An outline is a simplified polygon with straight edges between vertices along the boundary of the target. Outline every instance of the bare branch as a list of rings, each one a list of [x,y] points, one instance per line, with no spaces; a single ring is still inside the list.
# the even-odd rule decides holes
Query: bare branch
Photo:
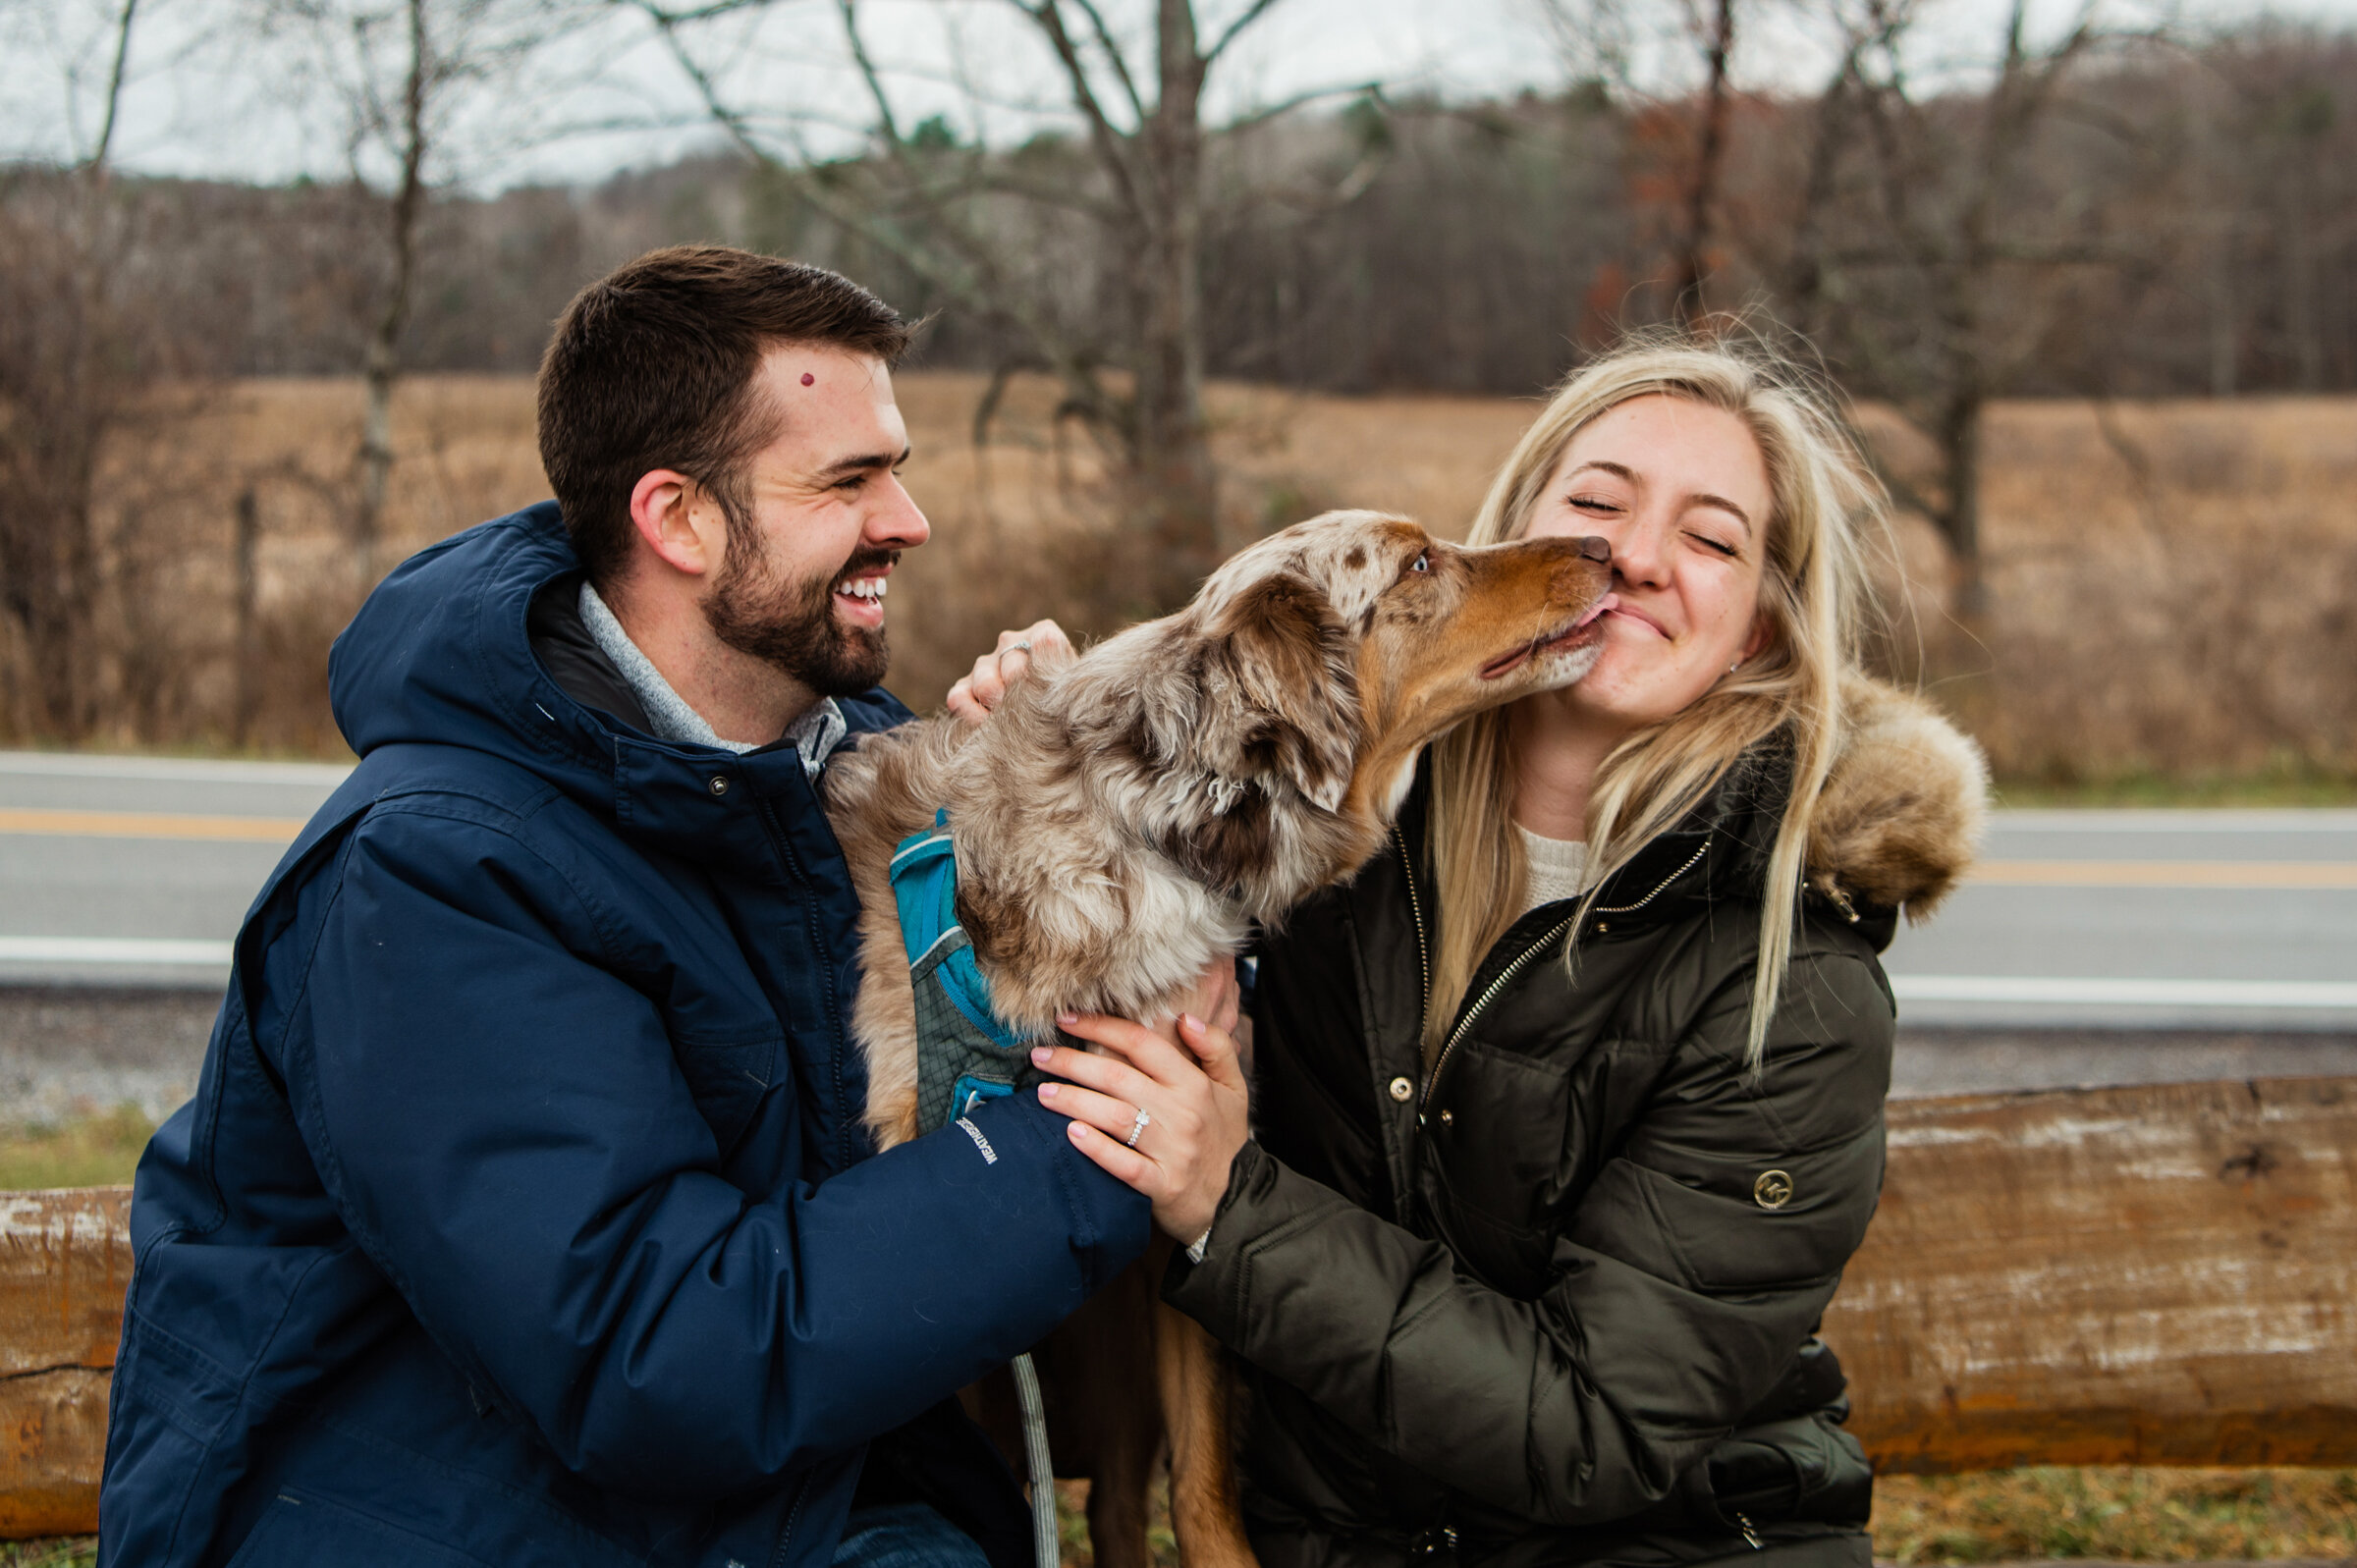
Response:
[[[1094,34],[1121,85],[1136,121],[1141,125],[1149,114],[1124,53],[1115,39],[1100,10],[1093,0],[1073,0],[1089,21]]]
[[[1315,102],[1344,95],[1372,95],[1380,90],[1381,82],[1369,81],[1347,83],[1337,83],[1302,91],[1231,120],[1219,129],[1231,134],[1254,129]]]
[[[1090,81],[1086,66],[1067,27],[1058,0],[1037,0],[1037,4],[1026,4],[1024,0],[1009,0],[1045,35],[1065,72],[1074,106],[1088,126],[1091,143],[1134,220],[1142,228],[1150,226],[1151,207],[1143,198],[1124,135],[1106,116]]]
[[[118,121],[131,40],[139,0],[124,0],[116,29],[115,45],[109,72],[99,135],[85,165],[103,178]]]
[[[838,10],[854,64],[875,107],[878,131],[896,158],[904,155],[904,147],[890,101],[859,30],[856,10],[857,0],[838,0]]]
[[[1229,25],[1209,48],[1200,53],[1200,61],[1206,67],[1216,62],[1240,35],[1272,10],[1279,0],[1253,0],[1244,13]]]

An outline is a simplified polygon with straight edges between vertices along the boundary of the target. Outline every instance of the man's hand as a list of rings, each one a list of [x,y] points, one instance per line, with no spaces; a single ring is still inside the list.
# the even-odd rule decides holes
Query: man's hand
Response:
[[[1150,1198],[1157,1225],[1182,1244],[1191,1244],[1208,1231],[1227,1187],[1231,1164],[1248,1135],[1248,1091],[1233,1036],[1239,1002],[1233,962],[1224,960],[1205,974],[1190,1006],[1160,1033],[1129,1020],[1098,1015],[1066,1015],[1058,1021],[1066,1032],[1101,1047],[1103,1055],[1060,1047],[1036,1047],[1031,1057],[1041,1069],[1070,1082],[1041,1085],[1042,1103],[1073,1118],[1068,1126],[1075,1146],[1109,1172]]]
[[[1030,671],[1035,661],[1044,669],[1056,669],[1075,655],[1069,640],[1054,620],[1043,620],[1022,630],[1000,632],[995,652],[977,659],[971,673],[958,681],[947,694],[948,711],[968,724],[981,724],[1004,698],[1009,688]]]

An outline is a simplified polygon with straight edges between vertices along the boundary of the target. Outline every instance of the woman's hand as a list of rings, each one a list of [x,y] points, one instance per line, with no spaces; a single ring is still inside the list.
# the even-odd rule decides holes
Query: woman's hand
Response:
[[[1232,1032],[1237,1019],[1237,999],[1233,962],[1222,962],[1204,977],[1189,1010],[1175,1020],[1175,1040],[1133,1021],[1101,1015],[1067,1015],[1058,1021],[1066,1032],[1101,1047],[1103,1055],[1061,1047],[1036,1047],[1031,1057],[1037,1066],[1069,1082],[1041,1085],[1041,1103],[1073,1118],[1068,1128],[1076,1147],[1107,1171],[1150,1198],[1157,1225],[1181,1244],[1190,1244],[1208,1232],[1226,1189],[1233,1161],[1248,1136],[1248,1091]]]
[[[976,659],[972,672],[954,684],[947,696],[948,711],[968,724],[981,724],[1004,698],[1009,688],[1030,671],[1035,660],[1051,670],[1071,659],[1074,651],[1068,637],[1054,620],[1043,620],[1022,630],[1000,632],[995,653]]]

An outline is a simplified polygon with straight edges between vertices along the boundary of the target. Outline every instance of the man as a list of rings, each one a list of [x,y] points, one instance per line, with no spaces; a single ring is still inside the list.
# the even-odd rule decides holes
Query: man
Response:
[[[929,528],[896,477],[908,447],[889,376],[907,330],[880,301],[835,274],[730,249],[656,251],[582,292],[561,321],[539,377],[540,446],[558,499],[466,532],[406,562],[366,603],[330,660],[337,718],[361,764],[292,847],[250,911],[195,1100],[161,1128],[139,1167],[132,1220],[137,1259],[113,1392],[99,1555],[106,1565],[447,1564],[1021,1564],[1029,1559],[1020,1495],[951,1394],[1036,1340],[1143,1249],[1148,1204],[1095,1167],[1030,1095],[992,1102],[956,1126],[877,1157],[859,1126],[864,1075],[845,1026],[856,981],[853,892],[813,788],[834,747],[907,713],[873,683],[885,673],[884,585]]]

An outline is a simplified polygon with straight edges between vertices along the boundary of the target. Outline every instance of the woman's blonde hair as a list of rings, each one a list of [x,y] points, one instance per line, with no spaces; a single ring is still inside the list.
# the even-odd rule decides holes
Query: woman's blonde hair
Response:
[[[1828,396],[1786,358],[1764,345],[1649,334],[1633,338],[1567,377],[1523,436],[1489,490],[1467,539],[1477,546],[1519,538],[1573,436],[1597,417],[1633,399],[1664,394],[1725,410],[1742,419],[1761,448],[1772,491],[1760,593],[1771,634],[1757,654],[1677,715],[1626,737],[1607,758],[1597,775],[1587,812],[1587,890],[1574,913],[1584,924],[1604,879],[1695,807],[1748,748],[1781,730],[1790,737],[1791,790],[1768,864],[1746,1059],[1757,1068],[1789,957],[1810,826],[1826,779],[1840,744],[1840,683],[1855,663],[1866,599],[1864,542],[1869,527],[1887,526],[1886,504]],[[1521,912],[1525,886],[1523,855],[1513,825],[1515,776],[1506,710],[1493,710],[1460,727],[1434,746],[1429,840],[1439,902],[1439,937],[1425,1035],[1427,1056],[1441,1049],[1480,960]]]

